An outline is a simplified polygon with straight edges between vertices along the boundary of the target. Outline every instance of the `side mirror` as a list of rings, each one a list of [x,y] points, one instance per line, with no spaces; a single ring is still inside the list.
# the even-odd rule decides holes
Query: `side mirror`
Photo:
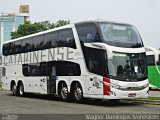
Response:
[[[159,60],[159,55],[158,50],[157,50],[154,48],[149,46],[145,46],[146,52],[148,51],[152,51],[154,54],[155,58],[155,62],[158,62]]]

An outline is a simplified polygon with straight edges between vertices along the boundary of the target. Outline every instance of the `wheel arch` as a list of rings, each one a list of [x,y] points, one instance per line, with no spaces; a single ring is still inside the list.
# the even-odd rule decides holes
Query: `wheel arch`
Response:
[[[71,83],[70,90],[71,92],[73,88],[76,83],[80,84],[81,87],[83,92],[84,92],[84,87],[83,83],[79,80],[73,80]]]
[[[18,86],[21,82],[23,85],[23,81],[22,80],[18,80],[17,84]]]
[[[59,94],[60,90],[60,86],[61,87],[60,85],[63,83],[68,87],[68,85],[66,81],[64,80],[60,80],[57,85],[57,93],[59,96],[60,92]]]
[[[22,80],[18,80],[17,85],[18,87],[22,82],[23,86],[24,86],[24,85]]]

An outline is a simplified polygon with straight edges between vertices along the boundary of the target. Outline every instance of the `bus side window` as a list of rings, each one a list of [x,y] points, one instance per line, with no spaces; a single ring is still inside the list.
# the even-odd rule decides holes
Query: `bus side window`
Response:
[[[42,50],[44,47],[44,43],[45,39],[44,35],[38,35],[40,36],[33,37],[33,40],[32,45],[33,43],[33,48],[31,49],[36,50]]]
[[[27,38],[29,39],[24,39],[22,42],[22,52],[28,52],[32,51],[32,38]]]
[[[57,76],[80,76],[81,72],[79,64],[71,62],[65,61],[66,62],[62,61],[58,61],[60,62],[55,62],[56,64],[56,72]]]
[[[3,49],[3,54],[6,55],[10,55],[14,54],[13,50],[14,52],[14,42],[10,43],[8,43],[4,44]]]
[[[84,54],[87,67],[88,71],[92,73],[98,74],[103,76],[107,76],[108,75],[107,62],[106,52],[103,50],[85,47],[83,49]]]
[[[147,55],[147,65],[150,66],[155,65],[155,60],[154,55]]]
[[[59,38],[58,36],[58,32],[57,31],[55,32],[51,32],[45,35],[45,43],[44,47],[45,49],[49,48],[53,48],[57,47],[57,42]]]
[[[78,64],[74,63],[68,63],[70,64],[66,64],[65,68],[67,72],[67,75],[70,76],[80,76],[81,72],[80,70],[80,66]]]
[[[75,39],[74,38],[73,34],[72,29],[63,29],[65,30],[60,30],[59,33],[59,41],[57,43],[59,48],[60,47],[68,47],[76,49]]]
[[[17,54],[21,52],[22,45],[21,47],[22,43],[22,41],[20,40],[13,42],[15,43],[14,46],[14,53]]]
[[[81,25],[80,23],[80,25],[76,25],[76,27],[80,41],[84,42],[85,43],[98,42],[100,38],[99,37],[98,31],[97,30],[95,24],[91,23],[93,24],[89,23],[91,24],[85,24]]]
[[[29,76],[31,72],[30,67],[29,65],[25,64],[23,64],[22,69],[24,77],[25,76]]]
[[[10,43],[8,44],[10,44],[9,55],[13,55],[14,53],[14,42]]]
[[[8,49],[7,44],[4,44],[3,47],[3,55],[6,55],[4,56],[8,55]]]
[[[23,75],[26,76],[47,76],[48,75],[48,71],[46,65],[48,64],[46,63],[38,63],[34,64],[23,64],[22,68],[23,72]]]

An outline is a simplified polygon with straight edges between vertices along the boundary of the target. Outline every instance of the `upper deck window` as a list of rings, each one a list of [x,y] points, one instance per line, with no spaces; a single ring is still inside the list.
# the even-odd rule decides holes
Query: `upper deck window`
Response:
[[[76,45],[72,29],[71,28],[67,28],[65,29],[59,30],[42,34],[41,35],[37,35],[32,37],[24,38],[26,39],[19,40],[4,44],[3,47],[3,55],[8,56],[6,55],[10,55],[22,53],[35,51],[47,49],[54,48],[62,47],[66,47],[76,49]]]
[[[104,42],[110,45],[115,46],[122,47],[135,48],[142,47],[143,45],[141,38],[139,34],[135,28],[136,27],[134,27],[130,25],[121,24],[107,23],[100,23],[100,28],[102,35],[103,39],[103,43]]]
[[[76,27],[80,41],[81,41],[85,43],[95,42],[99,41],[99,37],[98,32],[96,28],[96,25],[92,23],[85,23],[87,24],[82,24],[76,25]]]

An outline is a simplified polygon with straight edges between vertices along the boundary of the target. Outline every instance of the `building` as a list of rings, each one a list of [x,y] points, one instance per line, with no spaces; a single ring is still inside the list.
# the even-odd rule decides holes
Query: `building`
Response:
[[[29,5],[20,5],[19,12],[20,13],[0,13],[0,65],[2,62],[2,46],[3,42],[4,42],[11,39],[11,32],[12,32],[16,31],[18,27],[20,24],[24,24],[25,21],[29,19]],[[0,83],[1,85],[1,81],[2,69],[0,66]]]
[[[3,42],[4,42],[11,39],[11,32],[12,32],[16,31],[19,25],[24,23],[24,21],[29,19],[29,5],[20,5],[19,12],[20,13],[0,13],[0,51],[1,49],[0,54],[1,57],[2,46]]]

